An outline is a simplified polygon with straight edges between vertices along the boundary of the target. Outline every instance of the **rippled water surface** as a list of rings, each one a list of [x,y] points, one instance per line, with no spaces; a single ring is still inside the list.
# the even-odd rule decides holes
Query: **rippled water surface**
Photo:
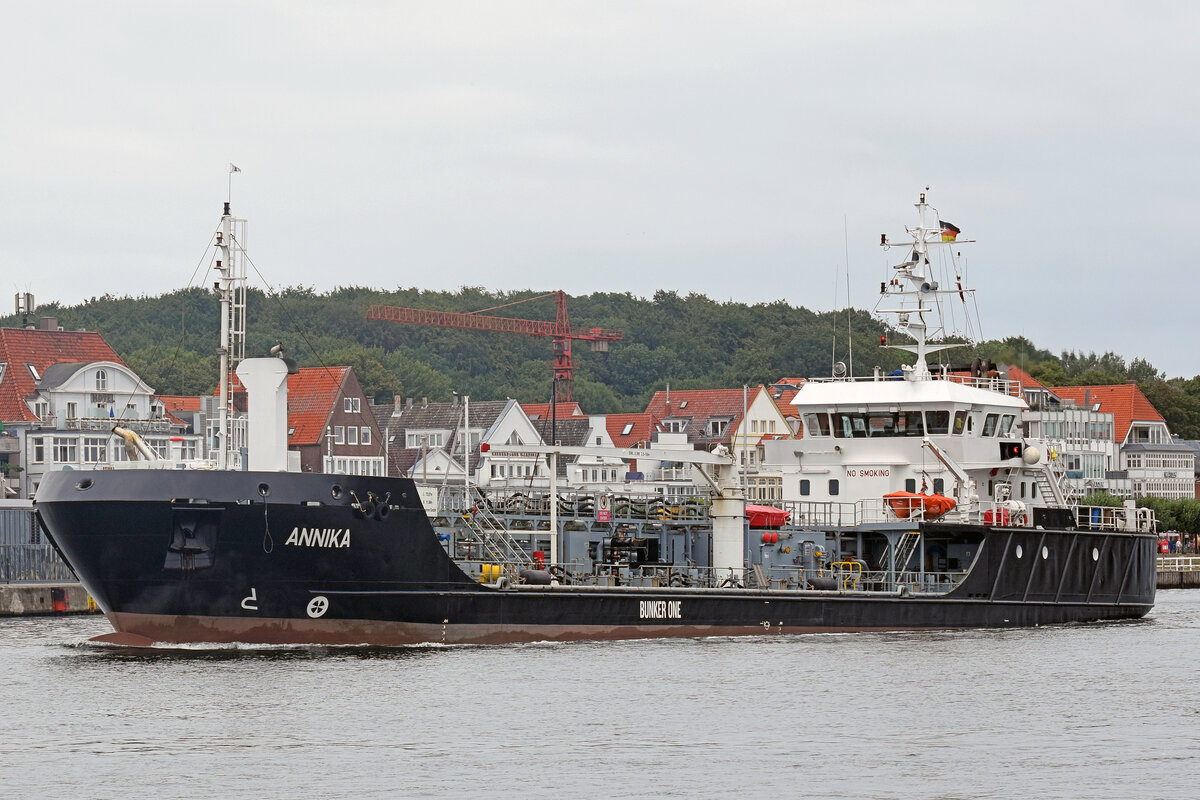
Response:
[[[0,796],[7,798],[354,798],[503,796],[552,797],[1194,798],[1200,796],[1196,759],[1200,756],[1200,590],[1160,591],[1156,610],[1145,621],[1007,631],[779,636],[741,639],[403,648],[195,648],[129,651],[85,642],[110,628],[102,617],[0,619]]]

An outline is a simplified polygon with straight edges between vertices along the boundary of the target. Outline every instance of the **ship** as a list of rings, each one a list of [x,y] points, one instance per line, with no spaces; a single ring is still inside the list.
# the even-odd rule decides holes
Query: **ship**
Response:
[[[460,644],[1036,626],[1143,618],[1154,606],[1155,586],[1155,515],[1128,502],[1119,509],[1072,505],[1060,489],[1058,465],[1046,446],[1021,436],[1021,390],[985,361],[929,364],[930,355],[954,344],[935,342],[943,303],[968,294],[959,277],[943,288],[934,275],[934,255],[964,243],[921,194],[907,242],[880,242],[902,258],[880,289],[879,314],[894,316],[914,361],[898,370],[854,378],[839,361],[828,379],[803,382],[792,399],[803,433],[763,442],[762,459],[781,475],[781,496],[768,507],[747,502],[743,471],[727,449],[575,448],[552,443],[509,448],[549,461],[549,491],[541,503],[548,525],[533,534],[504,525],[503,504],[468,488],[459,509],[437,508],[436,495],[410,478],[289,472],[286,451],[286,385],[292,365],[278,354],[244,358],[244,281],[237,225],[226,203],[216,237],[222,318],[219,441],[215,459],[190,463],[145,452],[133,431],[119,430],[137,460],[45,475],[35,498],[36,510],[48,537],[115,629],[98,640],[130,646],[176,643],[368,645]],[[556,484],[557,460],[583,454],[687,463],[707,496],[688,512],[701,518],[682,528],[661,498],[651,515],[634,499],[597,494],[595,525],[562,525]],[[231,399],[235,382],[248,391],[249,415],[242,430]],[[450,529],[434,524],[450,515],[469,524]]]

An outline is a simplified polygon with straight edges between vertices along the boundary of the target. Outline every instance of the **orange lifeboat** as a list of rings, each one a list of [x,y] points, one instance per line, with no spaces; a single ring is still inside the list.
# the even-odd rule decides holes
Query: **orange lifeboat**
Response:
[[[924,519],[931,520],[940,518],[956,506],[956,500],[940,494],[925,494],[901,491],[884,494],[885,501],[896,516],[902,519],[906,519],[915,512],[923,512]]]

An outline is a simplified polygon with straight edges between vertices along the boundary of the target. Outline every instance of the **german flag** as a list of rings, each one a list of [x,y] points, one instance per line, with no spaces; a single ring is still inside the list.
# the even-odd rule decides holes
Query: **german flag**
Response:
[[[960,232],[959,228],[953,224],[943,220],[939,220],[939,224],[941,228],[941,240],[944,242],[956,241],[957,236]]]

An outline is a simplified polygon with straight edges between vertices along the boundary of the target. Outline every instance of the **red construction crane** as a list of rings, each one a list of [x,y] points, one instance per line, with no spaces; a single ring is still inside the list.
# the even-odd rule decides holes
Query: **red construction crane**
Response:
[[[595,327],[582,331],[572,330],[568,319],[564,291],[559,291],[516,302],[527,302],[553,296],[556,304],[556,318],[554,322],[490,316],[475,312],[468,313],[450,312],[372,304],[365,318],[431,326],[516,333],[553,339],[554,402],[571,402],[574,365],[571,352],[571,340],[588,341],[591,351],[608,352],[609,343],[623,339],[622,331]]]

